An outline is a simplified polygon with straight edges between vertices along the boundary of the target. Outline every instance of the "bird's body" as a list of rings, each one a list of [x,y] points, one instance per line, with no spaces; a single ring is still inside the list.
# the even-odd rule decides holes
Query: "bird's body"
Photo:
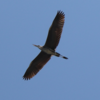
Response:
[[[55,51],[47,47],[43,47],[41,50],[46,53],[51,55],[55,55]]]
[[[38,45],[33,45],[39,48],[41,50],[47,54],[54,55],[58,57],[60,56],[61,57],[65,59],[69,59],[67,57],[63,56],[60,54],[56,52],[54,52],[56,51],[52,49],[47,47]]]
[[[69,59],[67,57],[63,56],[60,54],[56,52],[55,51],[56,48],[59,42],[61,36],[62,30],[64,23],[64,13],[60,11],[58,11],[56,16],[49,30],[48,36],[46,42],[44,46],[34,45],[34,46],[38,47],[41,51],[39,54],[30,64],[23,77],[25,79],[29,79],[31,78],[38,73],[41,68],[49,61],[52,55],[54,55],[58,57],[61,57],[65,59]]]

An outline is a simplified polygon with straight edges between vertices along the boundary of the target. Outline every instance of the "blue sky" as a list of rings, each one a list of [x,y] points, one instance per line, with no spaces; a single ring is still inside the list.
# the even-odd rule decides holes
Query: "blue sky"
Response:
[[[0,100],[100,100],[100,0],[1,0],[0,3]],[[23,76],[30,63],[38,54],[40,50],[31,44],[44,45],[45,41],[47,37],[48,31],[56,14],[59,9],[65,13],[65,22],[61,39],[56,51],[69,58],[68,60],[67,60],[53,56],[51,60],[47,63],[39,73],[29,81],[23,80],[22,76]]]

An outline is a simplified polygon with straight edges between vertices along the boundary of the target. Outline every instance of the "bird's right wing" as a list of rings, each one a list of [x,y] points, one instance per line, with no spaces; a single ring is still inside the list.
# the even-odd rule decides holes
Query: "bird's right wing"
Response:
[[[48,47],[54,50],[57,46],[59,42],[61,35],[64,24],[65,16],[63,12],[62,11],[58,11],[56,16],[55,19],[54,19],[52,24],[49,30],[46,42],[44,46]]]
[[[39,54],[30,64],[23,77],[23,78],[28,80],[29,79],[36,75],[43,66],[50,60],[51,56],[51,55],[46,54],[45,52],[41,51]]]

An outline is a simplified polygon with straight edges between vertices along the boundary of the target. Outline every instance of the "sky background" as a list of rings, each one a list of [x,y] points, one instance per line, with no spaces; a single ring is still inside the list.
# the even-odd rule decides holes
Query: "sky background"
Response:
[[[0,100],[100,100],[100,0],[0,0]],[[30,80],[27,81],[22,78],[31,61],[37,56],[40,50],[31,44],[44,45],[46,40],[49,28],[51,26],[52,22],[55,17],[58,10],[64,11],[65,15],[65,23],[63,29],[63,31],[60,42],[56,50],[56,51],[69,58],[68,60],[67,60],[53,56],[52,58],[43,68],[37,75]]]

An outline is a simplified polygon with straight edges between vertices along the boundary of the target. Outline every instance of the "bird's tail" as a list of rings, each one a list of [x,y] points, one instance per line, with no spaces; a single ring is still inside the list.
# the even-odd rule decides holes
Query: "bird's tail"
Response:
[[[65,59],[69,59],[67,57],[63,56],[60,54],[56,52],[55,51],[55,56],[64,58]]]

